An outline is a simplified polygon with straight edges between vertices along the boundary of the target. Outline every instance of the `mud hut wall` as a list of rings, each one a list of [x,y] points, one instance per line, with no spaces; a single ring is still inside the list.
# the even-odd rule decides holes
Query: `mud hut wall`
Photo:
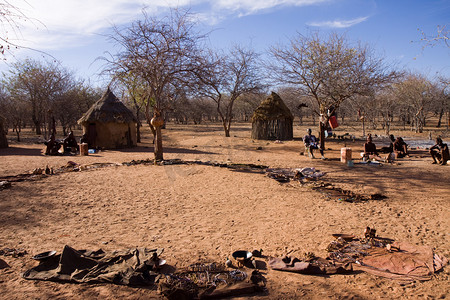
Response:
[[[254,120],[252,124],[252,133],[251,137],[254,139],[263,140],[293,140],[293,120],[290,118],[280,118],[282,119],[262,120]]]
[[[124,148],[128,147],[128,138],[127,136],[130,128],[131,142],[132,146],[137,146],[136,123],[117,123],[107,122],[109,123],[96,122],[96,136],[95,145],[90,145],[93,147],[97,147],[109,149]],[[83,126],[83,133],[87,133],[88,129],[89,123],[85,123]]]

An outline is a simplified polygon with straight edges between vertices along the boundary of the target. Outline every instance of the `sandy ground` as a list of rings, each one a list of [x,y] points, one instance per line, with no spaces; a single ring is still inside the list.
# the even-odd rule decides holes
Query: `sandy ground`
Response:
[[[281,143],[251,140],[249,124],[237,125],[232,128],[232,137],[226,139],[219,125],[184,126],[169,124],[164,133],[165,159],[195,160],[255,164],[287,168],[314,167],[327,173],[323,181],[365,195],[376,193],[384,194],[388,199],[355,203],[343,202],[295,182],[282,184],[261,174],[234,172],[226,168],[201,165],[142,165],[109,167],[55,175],[39,180],[13,183],[11,188],[0,191],[0,248],[24,248],[29,254],[21,258],[1,257],[12,267],[0,270],[0,299],[141,299],[162,298],[155,290],[103,284],[66,284],[25,280],[20,275],[27,269],[37,264],[30,256],[43,251],[60,250],[67,244],[77,249],[110,250],[136,247],[165,248],[163,256],[173,267],[183,267],[200,260],[224,262],[235,249],[263,249],[264,254],[273,256],[294,255],[311,252],[323,257],[334,232],[361,235],[366,226],[375,227],[379,235],[414,244],[431,246],[450,259],[450,185],[449,166],[432,165],[425,151],[414,150],[412,156],[401,160],[399,164],[378,166],[358,165],[351,167],[339,162],[340,148],[344,146],[343,140],[327,142],[326,161],[309,158],[299,154],[303,147],[300,140],[305,128],[295,127],[295,140]],[[306,299],[445,299],[450,297],[450,266],[429,281],[402,285],[397,282],[364,273],[323,277],[263,270],[267,279],[268,295],[256,295],[251,299],[293,299],[302,297]],[[35,168],[64,166],[69,160],[85,165],[98,162],[119,163],[142,159],[153,158],[152,146],[147,140],[138,147],[126,150],[102,151],[95,155],[50,157],[42,155],[43,145],[13,143],[9,149],[0,149],[0,177],[29,172]],[[355,160],[362,148],[362,141],[347,141],[345,145],[353,149]]]

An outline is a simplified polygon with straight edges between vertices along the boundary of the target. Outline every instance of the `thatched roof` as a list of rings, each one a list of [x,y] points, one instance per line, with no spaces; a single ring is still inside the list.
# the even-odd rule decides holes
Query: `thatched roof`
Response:
[[[293,119],[294,117],[289,109],[282,100],[280,96],[273,91],[270,96],[266,100],[262,101],[258,108],[254,112],[252,117],[252,121],[257,120],[273,120],[287,118]]]
[[[109,88],[104,95],[95,103],[91,107],[78,121],[79,124],[86,122],[99,122],[106,123],[110,122],[117,123],[129,123],[136,122],[136,119],[133,113],[113,94]]]

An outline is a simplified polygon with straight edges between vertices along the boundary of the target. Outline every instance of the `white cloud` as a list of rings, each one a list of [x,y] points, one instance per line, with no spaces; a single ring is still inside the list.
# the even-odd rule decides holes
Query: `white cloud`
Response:
[[[350,20],[336,20],[332,21],[316,22],[312,22],[307,24],[307,25],[316,27],[320,27],[341,28],[347,28],[363,22],[367,20],[369,18],[367,15],[366,17],[362,17]]]
[[[150,13],[163,11],[171,7],[186,8],[195,7],[195,12],[202,21],[214,24],[231,15],[244,16],[282,7],[311,5],[326,2],[331,0],[261,0],[257,1],[251,0],[193,0],[15,0],[15,5],[30,19],[25,22],[21,22],[19,36],[10,36],[11,41],[17,38],[20,45],[43,50],[70,48],[75,44],[87,43],[89,37],[110,28],[112,24],[119,25],[127,23],[139,17],[143,6]]]
[[[227,10],[237,12],[241,15],[246,15],[260,12],[261,11],[278,7],[287,6],[295,6],[295,7],[311,5],[327,2],[329,0],[261,0],[257,1],[251,0],[219,0],[212,3],[219,10]]]

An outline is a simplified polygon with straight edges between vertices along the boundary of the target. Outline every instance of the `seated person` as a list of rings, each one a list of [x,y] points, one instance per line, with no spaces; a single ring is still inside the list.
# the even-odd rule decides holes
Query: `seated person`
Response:
[[[367,138],[365,145],[364,143],[364,148],[363,159],[370,159],[383,160],[378,154],[378,152],[376,148],[376,146],[372,141],[372,136],[369,134]]]
[[[79,150],[78,144],[74,136],[72,131],[70,131],[68,136],[63,140],[63,148],[65,153],[75,152],[75,154]]]
[[[388,147],[382,147],[380,150],[381,153],[390,153],[394,152],[394,145],[393,147],[395,140],[395,139],[394,135],[390,134],[392,135],[389,135],[390,143]]]
[[[52,133],[49,140],[43,143],[47,146],[46,148],[45,155],[57,155],[59,154],[58,150],[59,151],[61,145],[60,142],[56,141],[54,132]]]
[[[393,152],[394,152],[396,157],[399,158],[403,157],[408,156],[408,152],[407,148],[408,146],[401,137],[398,137],[393,144]]]
[[[304,136],[303,140],[305,147],[305,149],[308,149],[310,154],[310,157],[315,158],[313,153],[314,149],[319,149],[322,159],[325,159],[323,151],[323,149],[319,148],[317,139],[314,135],[310,134],[312,133],[312,130],[311,129],[307,129],[307,135]]]
[[[444,144],[441,138],[437,137],[439,138],[436,138],[436,144],[430,148],[430,153],[433,159],[433,164],[437,164],[439,161],[439,164],[444,165],[446,164],[449,159],[449,150],[447,144]]]
[[[88,141],[88,138],[86,133],[84,133],[80,139],[80,144],[86,143],[87,145]]]

